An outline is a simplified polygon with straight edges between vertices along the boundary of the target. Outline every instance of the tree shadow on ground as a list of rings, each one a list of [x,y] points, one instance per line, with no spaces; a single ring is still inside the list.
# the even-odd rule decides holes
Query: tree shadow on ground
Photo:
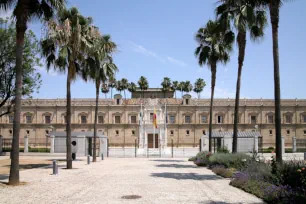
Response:
[[[163,162],[186,162],[183,160],[167,160],[157,159],[155,160],[151,160],[149,161]]]
[[[245,204],[242,202],[236,202],[234,203],[230,202],[218,201],[214,201],[211,200],[207,201],[199,202],[199,204]],[[260,202],[255,202],[257,203],[252,203],[255,204],[263,204]]]
[[[179,180],[218,180],[222,179],[222,177],[215,175],[203,175],[195,173],[175,173],[165,172],[163,173],[152,173],[151,175],[152,177],[167,178]]]
[[[9,175],[7,174],[0,174],[0,180],[4,180],[9,178]]]
[[[44,164],[38,163],[40,164],[19,164],[19,165],[20,170],[31,169],[36,168],[47,167],[51,165],[49,164]],[[10,165],[6,165],[8,166],[4,166],[10,168]]]
[[[161,167],[176,168],[198,168],[194,165],[189,165],[175,164],[158,164],[160,165],[156,165],[156,167]]]

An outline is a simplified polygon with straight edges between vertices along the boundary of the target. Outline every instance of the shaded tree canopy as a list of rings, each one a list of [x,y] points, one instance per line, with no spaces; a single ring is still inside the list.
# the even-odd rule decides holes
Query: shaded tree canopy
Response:
[[[15,79],[16,75],[15,71],[16,59],[16,31],[14,23],[9,21],[10,20],[0,18],[0,84],[0,108],[4,107],[5,104],[8,105],[4,112],[0,113],[0,117],[7,114],[11,113],[14,109],[12,107],[14,103],[15,93]],[[38,41],[36,37],[33,32],[30,30],[26,32],[25,38],[23,54],[23,81],[22,96],[25,98],[30,98],[33,93],[38,91],[41,85],[41,76],[36,70],[37,67],[41,66],[40,59],[38,55],[40,51]]]

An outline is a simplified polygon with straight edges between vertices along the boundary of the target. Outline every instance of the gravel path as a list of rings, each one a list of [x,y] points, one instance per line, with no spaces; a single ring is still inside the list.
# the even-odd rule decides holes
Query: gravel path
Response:
[[[22,180],[29,183],[25,185],[16,187],[0,186],[0,203],[108,203],[158,203],[162,204],[167,203],[205,203],[209,204],[218,203],[224,204],[229,203],[263,203],[261,200],[236,188],[229,186],[229,180],[220,177],[215,175],[209,170],[205,168],[198,168],[190,162],[185,159],[149,159],[139,158],[135,159],[125,158],[112,158],[87,165],[85,160],[74,162],[75,169],[71,170],[59,169],[59,175],[55,176],[51,174],[52,169],[46,168],[28,170],[20,172]],[[142,196],[138,199],[123,199],[122,196],[128,196],[133,195]]]

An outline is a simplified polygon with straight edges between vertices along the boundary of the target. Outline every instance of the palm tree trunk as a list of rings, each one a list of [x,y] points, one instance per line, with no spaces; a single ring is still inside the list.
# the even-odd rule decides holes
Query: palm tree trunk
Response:
[[[246,32],[239,32],[237,38],[239,50],[238,63],[238,74],[236,88],[235,108],[234,117],[233,136],[233,140],[232,153],[236,153],[237,152],[238,140],[238,129],[239,111],[240,93],[241,77],[242,69],[245,55],[246,41]]]
[[[214,93],[216,77],[216,63],[215,63],[211,65],[211,74],[212,72],[211,79],[211,94],[210,111],[210,115],[209,132],[209,152],[212,152],[212,126],[213,110],[213,105]]]
[[[96,105],[95,110],[94,127],[94,139],[93,146],[94,144],[93,151],[93,162],[96,162],[96,147],[97,131],[97,127],[98,111],[98,107],[99,95],[100,81],[98,80],[96,80]]]
[[[282,151],[281,132],[281,115],[280,106],[281,106],[280,102],[281,98],[280,93],[280,82],[279,61],[279,54],[278,37],[279,15],[280,1],[271,1],[269,6],[270,14],[272,29],[273,49],[274,69],[274,80],[275,102],[275,119],[276,141],[276,160],[278,163],[282,163]]]
[[[67,136],[66,141],[67,152],[66,155],[67,164],[66,165],[67,169],[72,169],[72,160],[71,141],[71,91],[70,89],[72,76],[71,71],[72,67],[68,67],[67,82],[67,96],[66,113],[67,111],[66,118],[66,132]],[[74,62],[69,62],[72,63]]]
[[[21,17],[17,18],[16,27],[16,73],[15,88],[16,92],[15,101],[14,111],[13,132],[13,137],[11,155],[11,163],[9,179],[9,184],[12,185],[18,185],[20,181],[19,178],[19,146],[20,126],[21,104],[22,91],[23,71],[22,63],[23,55],[24,36],[27,28],[25,20],[21,14]]]

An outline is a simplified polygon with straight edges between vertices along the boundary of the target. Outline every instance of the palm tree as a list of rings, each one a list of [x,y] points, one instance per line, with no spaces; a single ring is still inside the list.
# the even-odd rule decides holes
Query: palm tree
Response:
[[[285,0],[256,0],[257,4],[258,3],[257,7],[262,7],[269,8],[270,18],[271,23],[272,27],[272,32],[273,50],[274,72],[274,83],[275,105],[275,119],[276,141],[276,160],[278,163],[282,163],[282,156],[281,133],[281,106],[280,83],[280,75],[279,68],[280,70],[279,61],[279,51],[278,40],[279,18],[279,14],[280,8],[283,4]]]
[[[198,94],[198,98],[200,99],[200,94],[203,90],[206,85],[205,81],[203,79],[199,78],[198,78],[195,83],[194,86],[194,87],[193,91]]]
[[[128,91],[132,94],[132,93],[136,92],[137,87],[135,83],[134,82],[130,82],[132,83],[129,83],[128,87]]]
[[[189,82],[191,81],[186,81],[184,84],[183,90],[187,93],[191,92],[193,88],[193,85]]]
[[[139,88],[141,89],[142,93],[142,97],[144,97],[144,91],[148,89],[149,88],[149,84],[147,79],[143,76],[142,75],[138,81]]]
[[[127,79],[126,78],[122,78],[121,81],[122,90],[124,91],[125,101],[126,99],[126,92],[125,92],[128,88],[129,83]]]
[[[179,82],[177,88],[177,90],[181,92],[181,96],[183,97],[183,93],[185,84],[185,82],[181,81],[183,82]]]
[[[179,82],[177,81],[173,81],[172,84],[172,90],[174,91],[175,97],[176,98],[177,98],[176,95],[176,91],[178,88],[178,86]]]
[[[19,184],[19,145],[20,123],[21,108],[22,86],[22,80],[23,67],[22,69],[23,54],[24,40],[28,22],[33,18],[38,17],[39,19],[46,20],[50,19],[56,11],[62,10],[65,6],[65,0],[43,0],[45,1],[29,0],[26,1],[22,0],[2,0],[0,3],[0,9],[7,11],[13,9],[13,15],[16,20],[16,65],[15,72],[16,70],[15,87],[16,94],[15,99],[13,129],[13,136],[11,156],[11,163],[9,181],[9,185],[15,185]]]
[[[166,98],[166,92],[170,91],[171,89],[172,84],[171,83],[171,79],[168,77],[164,77],[164,78],[161,84],[163,93],[164,93],[164,98]]]
[[[232,152],[235,153],[237,152],[238,129],[239,111],[240,92],[241,76],[244,59],[245,58],[246,40],[248,30],[252,41],[264,36],[264,29],[267,24],[267,20],[265,11],[255,5],[254,1],[246,0],[235,1],[231,0],[223,0],[223,3],[216,8],[216,13],[222,23],[226,23],[224,24],[226,27],[231,20],[233,22],[234,26],[238,33],[237,38],[237,42],[239,51],[238,62],[238,74],[236,87],[235,110],[234,115],[233,138]]]
[[[58,13],[58,20],[56,21],[52,20],[48,22],[48,31],[46,34],[46,38],[41,42],[42,46],[43,54],[46,58],[47,64],[47,69],[49,69],[51,65],[55,65],[53,67],[61,72],[67,71],[67,81],[66,86],[67,90],[66,121],[66,129],[67,139],[66,143],[67,147],[67,169],[72,169],[71,139],[71,89],[70,91],[71,82],[77,78],[77,75],[81,74],[81,67],[85,60],[85,52],[93,45],[90,43],[91,37],[91,32],[90,25],[93,19],[84,17],[79,13],[78,9],[74,7],[68,10],[65,9]]]
[[[120,95],[123,90],[124,90],[122,85],[122,81],[120,80],[119,79],[116,83],[116,90],[120,92]]]
[[[93,46],[89,49],[87,53],[87,57],[82,71],[83,75],[83,79],[87,80],[91,80],[95,83],[96,89],[96,104],[95,108],[94,129],[94,133],[93,156],[93,162],[96,162],[96,144],[97,130],[98,108],[99,94],[101,83],[103,84],[102,91],[106,95],[109,90],[107,84],[106,86],[106,81],[113,77],[118,70],[117,66],[113,62],[113,58],[109,55],[116,50],[116,44],[111,41],[109,35],[100,36],[99,32],[98,34],[93,40]]]
[[[211,93],[210,112],[209,135],[209,151],[212,152],[212,120],[213,112],[212,114],[213,106],[214,92],[215,86],[217,67],[217,63],[221,62],[225,64],[229,59],[229,53],[232,49],[232,45],[235,37],[233,32],[228,30],[222,30],[219,22],[209,20],[205,27],[199,29],[196,35],[196,40],[199,45],[195,51],[196,57],[197,55],[199,66],[208,65],[211,71]]]
[[[111,100],[113,97],[113,88],[116,88],[116,80],[117,79],[113,78],[111,80],[110,78],[108,85],[110,89],[111,93]]]
[[[109,93],[109,88],[108,84],[104,83],[105,84],[102,84],[101,92],[105,94],[105,99],[107,99],[107,93]]]

